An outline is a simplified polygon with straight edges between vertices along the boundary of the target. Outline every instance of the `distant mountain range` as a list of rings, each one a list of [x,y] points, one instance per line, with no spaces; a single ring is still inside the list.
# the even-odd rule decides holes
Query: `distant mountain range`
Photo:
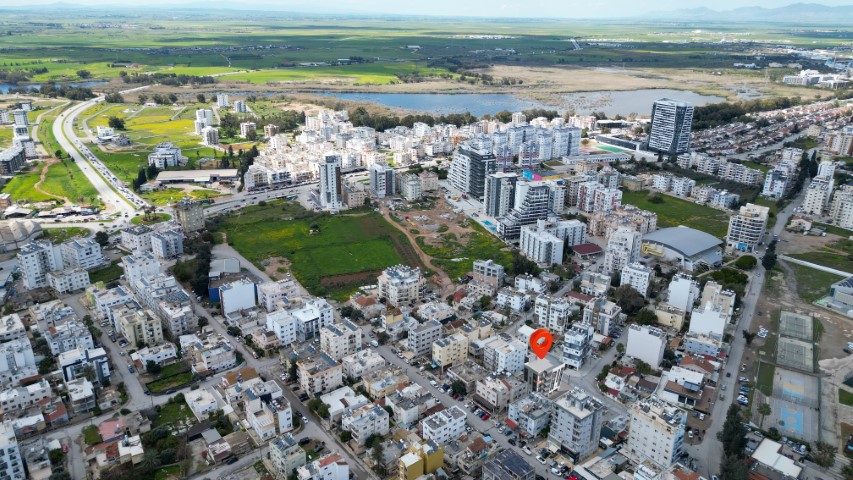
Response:
[[[847,6],[830,6],[814,3],[795,3],[783,7],[769,8],[751,6],[741,7],[732,10],[718,11],[707,8],[684,9],[671,11],[658,12],[643,16],[642,18],[652,18],[676,21],[706,21],[739,23],[752,22],[768,22],[810,24],[840,24],[853,22],[853,5]]]
[[[242,2],[187,0],[183,3],[179,0],[174,3],[164,4],[164,0],[153,0],[149,3],[102,5],[78,4],[62,1],[49,4],[17,4],[13,6],[0,6],[0,10],[24,12],[29,11],[79,11],[151,13],[158,15],[166,15],[171,12],[204,10],[209,13],[214,11],[271,12],[296,16],[348,16],[377,18],[386,17],[425,17],[426,15],[404,15],[384,14],[373,11],[365,11],[345,3],[346,7],[336,8],[330,13],[330,8],[310,3],[295,5],[291,3],[283,4],[262,0],[251,5],[246,5]],[[831,6],[815,3],[796,3],[785,6],[772,8],[747,6],[729,10],[714,10],[703,7],[699,8],[649,12],[644,15],[619,17],[609,16],[607,20],[636,20],[686,22],[765,23],[786,23],[804,25],[812,24],[837,25],[853,23],[853,5],[839,6]],[[156,12],[151,11],[151,7],[156,7]],[[583,20],[574,16],[573,20]],[[451,17],[446,14],[441,17]],[[513,17],[501,17],[507,19]]]

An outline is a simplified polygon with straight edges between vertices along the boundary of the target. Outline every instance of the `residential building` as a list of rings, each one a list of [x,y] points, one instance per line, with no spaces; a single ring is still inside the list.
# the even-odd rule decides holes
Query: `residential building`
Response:
[[[80,348],[84,350],[94,349],[94,344],[92,336],[87,326],[76,320],[71,320],[49,327],[44,333],[44,337],[48,344],[52,355],[56,356],[70,350]]]
[[[424,419],[421,424],[422,430],[422,438],[428,441],[432,441],[439,445],[443,445],[459,437],[465,433],[466,419],[466,413],[459,406],[454,405],[449,408],[440,411]]]
[[[541,359],[537,358],[528,361],[524,366],[524,378],[530,385],[532,392],[547,395],[559,389],[562,377],[566,364],[553,355],[547,355]]]
[[[652,398],[636,403],[631,407],[629,433],[627,447],[621,451],[636,461],[648,459],[663,467],[669,467],[682,453],[686,415],[683,410],[666,402]]]
[[[506,449],[499,452],[492,458],[485,462],[483,466],[483,480],[534,480],[535,476],[535,468],[531,465],[514,449]]]
[[[648,146],[650,150],[674,156],[688,151],[690,143],[690,137],[693,113],[693,106],[686,102],[664,98],[654,102],[651,117],[651,125],[648,142]]]
[[[483,214],[496,218],[506,215],[514,207],[515,191],[515,186],[518,180],[518,173],[513,173],[498,172],[487,175],[486,182],[483,207]]]
[[[5,418],[13,418],[18,416],[25,410],[38,405],[43,401],[52,397],[52,392],[51,385],[43,377],[40,381],[23,386],[11,387],[0,392],[0,412],[2,412]]]
[[[729,223],[728,234],[726,240],[728,249],[744,252],[753,252],[763,240],[766,229],[769,216],[769,207],[756,205],[750,203],[741,207],[738,214],[732,216]]]
[[[399,180],[399,187],[400,195],[405,199],[409,201],[414,201],[420,199],[422,195],[421,186],[421,180],[419,176],[413,173],[402,174]]]
[[[580,309],[572,302],[565,298],[556,297],[548,295],[539,295],[534,302],[534,315],[533,320],[535,325],[548,329],[552,332],[560,334],[566,329],[570,322],[570,318],[575,314],[580,312]]]
[[[0,423],[0,453],[0,478],[7,480],[22,480],[27,477],[25,473],[25,469],[18,444],[15,434],[13,424],[8,420]]]
[[[468,142],[462,143],[454,153],[450,168],[448,179],[453,187],[478,200],[482,201],[485,195],[486,178],[496,170],[496,157],[491,151],[491,141],[485,137],[477,137]]]
[[[668,287],[667,304],[687,313],[692,312],[696,300],[699,296],[699,289],[698,282],[694,280],[692,276],[682,273],[678,273],[673,276]]]
[[[130,344],[139,347],[143,345],[159,345],[163,340],[162,324],[159,318],[155,317],[150,310],[138,309],[127,309],[119,313],[116,320],[117,330]]]
[[[57,357],[57,362],[63,374],[64,380],[67,382],[82,377],[86,370],[91,367],[95,374],[93,380],[100,385],[109,380],[111,375],[108,357],[105,350],[102,348],[89,349],[87,350],[79,347],[62,353]]]
[[[442,326],[438,321],[430,320],[418,325],[414,328],[410,329],[407,341],[409,351],[416,357],[424,356],[431,353],[433,343],[439,339],[441,335]]]
[[[577,464],[595,452],[598,446],[605,408],[603,404],[578,386],[554,402],[554,410],[548,440],[549,445],[568,455]]]
[[[169,142],[164,142],[155,146],[154,150],[148,156],[148,166],[154,166],[160,170],[167,169],[165,168],[180,166],[186,164],[180,148]]]
[[[342,418],[341,429],[350,432],[354,440],[362,446],[370,436],[374,434],[384,436],[388,434],[389,430],[390,417],[387,411],[379,405],[373,404],[369,404],[345,413]]]
[[[178,353],[175,345],[167,342],[160,345],[146,347],[131,354],[130,357],[134,362],[139,370],[145,372],[148,367],[148,362],[152,362],[157,365],[162,366],[172,363],[177,360]]]
[[[331,453],[320,458],[297,469],[297,480],[349,480],[350,475],[349,466],[341,456],[335,453]]]
[[[205,222],[204,218],[203,207],[201,203],[186,198],[179,201],[173,205],[173,210],[175,215],[175,219],[187,235],[205,228]]]
[[[247,278],[243,277],[234,281],[224,284],[219,287],[221,310],[222,314],[226,315],[243,310],[251,309],[256,306],[256,287],[255,283]]]
[[[509,405],[514,402],[530,393],[530,384],[525,382],[522,375],[510,375],[502,373],[488,376],[477,381],[475,387],[475,393],[472,400],[483,409],[494,414],[506,411]]]
[[[13,143],[13,145],[7,148],[0,150],[0,175],[5,175],[9,176],[14,175],[23,168],[26,163],[27,156],[25,147],[20,143]]]
[[[685,336],[682,345],[682,347],[686,353],[694,355],[707,356],[717,358],[721,352],[722,346],[722,341],[703,334],[688,332]]]
[[[32,347],[29,341],[26,337],[22,337],[6,342],[0,344],[0,385],[14,384],[23,379],[37,374],[37,366]]]
[[[497,218],[497,232],[502,239],[511,241],[519,238],[522,226],[535,224],[539,220],[546,219],[550,208],[551,197],[549,184],[539,181],[518,181],[515,187],[515,196],[512,209],[504,216]]]
[[[605,336],[609,336],[612,329],[622,322],[624,315],[618,305],[604,298],[592,298],[586,305],[583,311],[583,323],[593,326],[597,332]]]
[[[60,295],[63,294],[76,291],[81,291],[90,285],[90,280],[88,271],[78,268],[68,268],[61,270],[47,273],[47,278],[48,286]]]
[[[342,366],[328,355],[323,353],[296,361],[298,381],[303,391],[311,395],[328,392],[342,385],[343,380],[342,375]]]
[[[612,281],[611,276],[606,274],[584,270],[581,274],[581,281],[579,287],[582,294],[594,297],[600,297],[606,295],[611,286]]]
[[[21,338],[26,336],[26,330],[19,315],[15,313],[13,313],[0,318],[0,342],[5,342]],[[73,314],[69,320],[76,322],[76,314]],[[46,318],[48,326],[56,323],[52,321]]]
[[[810,215],[821,216],[828,203],[832,193],[830,182],[825,177],[815,177],[809,184],[803,201],[801,206],[803,214]]]
[[[306,464],[307,456],[305,451],[290,434],[284,434],[272,440],[269,444],[269,453],[275,476],[283,478],[288,477],[294,471]]]
[[[498,291],[495,303],[498,308],[506,308],[513,312],[518,313],[522,312],[526,306],[530,303],[530,295],[511,287],[504,287]]]
[[[646,298],[648,293],[648,289],[654,272],[649,268],[639,263],[635,262],[627,265],[621,270],[621,281],[620,285],[629,285]]]
[[[210,414],[214,413],[218,408],[217,402],[213,394],[206,389],[198,389],[191,391],[185,395],[185,401],[192,412],[198,421],[201,422],[209,418]]]
[[[625,355],[634,359],[643,361],[655,369],[660,365],[667,343],[667,337],[664,331],[655,327],[644,325],[631,324],[628,330],[628,337]]]
[[[396,265],[385,269],[382,274],[378,278],[379,295],[385,298],[387,305],[395,307],[402,307],[406,305],[415,303],[424,298],[426,287],[426,281],[421,272],[419,267],[411,267],[404,265]]]
[[[205,127],[211,126],[214,124],[214,120],[213,111],[209,109],[197,109],[196,112],[196,119],[195,123],[196,129],[196,134],[200,134],[201,130]]]
[[[483,348],[483,364],[487,371],[492,372],[514,374],[523,371],[528,349],[527,345],[506,335],[500,335],[487,342]]]
[[[219,145],[219,137],[218,128],[211,126],[207,126],[202,128],[200,134],[202,138],[202,144],[208,146],[215,146]]]
[[[257,124],[254,122],[241,122],[239,125],[239,132],[240,130],[239,136],[242,138],[248,138],[251,136],[256,136],[257,132]],[[236,109],[236,102],[235,107]]]
[[[701,307],[693,311],[689,326],[689,331],[714,338],[718,340],[722,340],[728,320],[726,314],[717,306],[710,302],[703,304]]]
[[[136,254],[124,256],[120,265],[125,273],[125,280],[132,286],[141,280],[146,278],[150,278],[158,275],[160,270],[161,263],[149,252],[141,252]]]
[[[562,357],[564,363],[570,368],[578,370],[582,367],[591,354],[592,342],[595,330],[592,324],[586,323],[575,323],[571,327],[564,335]]]
[[[520,250],[526,257],[540,265],[547,267],[554,265],[562,265],[564,254],[564,241],[544,229],[540,223],[535,226],[529,225],[521,227]]]
[[[319,168],[319,204],[322,209],[327,210],[336,211],[341,209],[343,205],[343,190],[341,174],[341,156],[334,154],[326,154],[323,160],[318,164]]]
[[[837,189],[833,195],[830,207],[830,215],[835,225],[848,230],[853,230],[853,186],[843,185]]]
[[[356,379],[361,378],[366,374],[384,367],[387,365],[387,361],[378,353],[372,349],[367,349],[345,356],[341,360],[344,377]]]
[[[80,378],[70,381],[66,381],[66,386],[70,409],[77,415],[83,414],[92,410],[96,407],[96,399],[93,386],[91,382],[85,378]]]
[[[495,292],[504,285],[505,271],[503,266],[494,262],[491,258],[487,260],[475,260],[473,264],[473,281],[490,285]]]
[[[218,108],[225,108],[229,107],[229,94],[220,93],[218,94],[217,95],[217,104]]]
[[[639,232],[629,227],[618,227],[609,237],[605,253],[604,263],[602,267],[604,272],[611,274],[622,271],[625,266],[635,262],[639,259],[642,236]]]
[[[552,413],[554,409],[553,402],[545,394],[539,394],[534,392],[510,404],[508,409],[507,418],[513,421],[517,424],[519,429],[532,437],[535,436],[549,425],[551,421]]]
[[[330,423],[335,424],[339,423],[344,413],[370,403],[368,399],[363,395],[357,394],[348,386],[344,386],[337,389],[320,397],[321,401],[329,407],[329,419]]]
[[[176,258],[183,254],[183,244],[184,236],[181,231],[175,230],[160,232],[153,232],[150,238],[151,249],[155,256],[162,259],[169,258]]]
[[[461,333],[457,333],[447,337],[441,338],[435,341],[432,345],[432,362],[443,369],[463,362],[467,359],[468,353],[468,337]]]
[[[783,197],[788,187],[789,172],[787,168],[781,168],[777,166],[772,170],[766,174],[761,194],[767,197],[777,199]]]
[[[339,323],[320,328],[320,348],[334,360],[339,361],[344,357],[355,353],[361,349],[362,337],[361,328],[346,319]]]
[[[370,189],[373,195],[379,198],[393,197],[397,191],[395,183],[396,178],[395,174],[395,170],[386,163],[378,162],[372,165],[369,170],[370,178]]]
[[[248,400],[245,405],[246,411],[246,418],[260,440],[265,442],[275,437],[277,433],[276,415],[267,402],[263,401],[259,398]]]

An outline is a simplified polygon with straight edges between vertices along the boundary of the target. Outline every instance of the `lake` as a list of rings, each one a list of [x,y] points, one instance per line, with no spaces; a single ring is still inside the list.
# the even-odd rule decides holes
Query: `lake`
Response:
[[[18,85],[6,84],[0,84],[0,94],[7,94],[11,89],[24,88],[31,88],[40,89],[41,85],[39,84],[22,84]],[[91,87],[101,85],[108,83],[104,81],[89,81],[87,82],[74,82],[66,84],[72,87]],[[57,86],[61,85],[58,82],[56,85]]]
[[[562,95],[563,100],[562,105],[549,105],[508,94],[416,94],[315,92],[320,95],[335,97],[345,100],[370,102],[394,108],[400,108],[436,114],[463,113],[467,111],[478,117],[488,114],[493,114],[503,110],[516,111],[537,108],[557,110],[563,113],[571,108],[578,114],[588,114],[594,112],[603,112],[608,115],[636,113],[640,115],[650,115],[652,103],[656,100],[665,97],[686,101],[696,106],[725,101],[722,97],[700,95],[696,92],[665,89],[643,89],[631,91],[604,91],[582,92]]]

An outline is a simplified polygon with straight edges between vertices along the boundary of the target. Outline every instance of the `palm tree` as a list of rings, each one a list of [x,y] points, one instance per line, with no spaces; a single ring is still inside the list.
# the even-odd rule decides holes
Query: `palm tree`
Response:
[[[762,403],[764,404],[759,405],[757,411],[758,414],[761,415],[760,428],[764,429],[763,428],[763,422],[766,416],[771,414],[772,412],[771,406],[767,403]]]
[[[143,459],[140,463],[140,466],[144,469],[152,471],[158,468],[161,464],[160,460],[158,456],[154,451],[150,453],[146,452]]]
[[[81,369],[80,373],[83,377],[90,381],[94,380],[96,376],[96,373],[94,367],[90,365],[86,365]]]

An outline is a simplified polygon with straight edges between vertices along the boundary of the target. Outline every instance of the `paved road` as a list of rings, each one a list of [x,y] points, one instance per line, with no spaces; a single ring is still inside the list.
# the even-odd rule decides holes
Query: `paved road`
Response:
[[[727,365],[720,375],[720,385],[726,385],[726,400],[715,402],[712,412],[712,423],[707,429],[702,443],[695,445],[687,445],[686,450],[696,461],[698,472],[708,478],[719,472],[719,463],[723,456],[722,444],[717,440],[717,434],[722,430],[727,409],[733,401],[741,364],[750,362],[754,360],[751,355],[747,358],[744,357],[745,340],[740,332],[745,329],[750,330],[758,299],[761,293],[766,275],[766,272],[760,262],[754,270],[741,306],[742,311],[739,322],[735,327]],[[796,208],[801,204],[805,194],[805,188],[799,196],[784,209],[777,214],[777,220],[772,233],[779,234],[784,228]],[[732,376],[726,378],[727,373]]]

